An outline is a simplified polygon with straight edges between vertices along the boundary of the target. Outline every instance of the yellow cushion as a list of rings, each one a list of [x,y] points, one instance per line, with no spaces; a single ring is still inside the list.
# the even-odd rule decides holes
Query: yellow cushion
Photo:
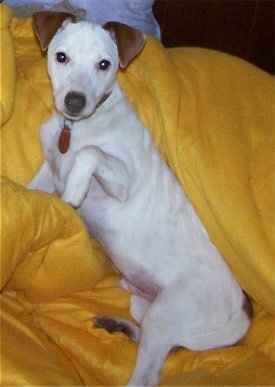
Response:
[[[14,101],[15,75],[15,64],[14,51],[12,37],[10,31],[10,26],[12,15],[10,8],[4,4],[0,4],[0,16],[1,24],[0,28],[1,32],[0,63],[1,69],[1,82],[0,105],[0,123],[1,125],[7,121],[11,115]]]
[[[199,214],[212,238],[242,286],[256,301],[270,312],[275,315],[275,284],[273,274],[275,270],[274,256],[275,252],[275,112],[275,80],[273,76],[242,60],[220,52],[197,48],[179,48],[164,50],[157,41],[149,40],[145,49],[126,74],[121,74],[119,78],[137,109],[140,116],[154,135],[155,141],[180,181]]]
[[[171,51],[170,55],[181,81],[180,109],[177,113],[177,119],[180,125],[170,125],[166,132],[167,147],[172,166],[180,178],[212,237],[242,286],[255,300],[272,313],[275,314],[275,285],[273,273],[275,272],[275,151],[275,82],[274,77],[239,59],[213,51],[187,48],[183,50],[177,49]]]
[[[1,263],[1,289],[5,287],[19,290],[30,300],[35,302],[44,301],[92,287],[104,278],[110,268],[109,263],[103,253],[98,248],[95,241],[90,239],[81,219],[77,216],[72,208],[59,199],[39,191],[30,191],[14,183],[6,178],[1,177],[1,246],[2,250]]]

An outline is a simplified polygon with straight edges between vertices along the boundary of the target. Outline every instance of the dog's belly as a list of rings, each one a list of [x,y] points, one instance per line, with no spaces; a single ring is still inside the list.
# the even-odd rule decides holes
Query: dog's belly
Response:
[[[150,195],[140,194],[123,203],[107,196],[95,180],[91,186],[87,197],[78,211],[86,222],[92,234],[100,243],[117,268],[121,271],[131,287],[130,292],[153,300],[162,288],[176,281],[182,273],[191,278],[199,256],[201,246],[210,242],[206,233],[197,216],[189,202],[182,192],[180,187],[174,183],[171,187],[171,191],[162,189],[157,185]]]

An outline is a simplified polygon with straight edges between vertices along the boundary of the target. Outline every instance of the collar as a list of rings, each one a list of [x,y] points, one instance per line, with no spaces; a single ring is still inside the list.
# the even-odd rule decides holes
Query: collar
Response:
[[[110,96],[113,90],[112,91],[103,95],[100,100],[96,106],[96,109],[102,105]]]
[[[65,128],[65,127],[69,130],[71,131],[73,129],[74,121],[66,118],[64,118],[63,125],[62,127]]]

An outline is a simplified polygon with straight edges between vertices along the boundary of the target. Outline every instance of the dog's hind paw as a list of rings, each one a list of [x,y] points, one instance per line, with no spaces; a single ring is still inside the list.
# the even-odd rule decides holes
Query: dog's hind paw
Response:
[[[117,318],[119,317],[100,316],[96,316],[92,319],[94,323],[97,328],[102,328],[106,330],[110,333],[121,332],[127,335],[134,342],[138,342],[140,337],[140,330],[137,326],[125,319]]]

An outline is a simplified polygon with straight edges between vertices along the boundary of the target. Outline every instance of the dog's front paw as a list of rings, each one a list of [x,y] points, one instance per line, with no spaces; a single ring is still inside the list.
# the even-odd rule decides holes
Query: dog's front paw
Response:
[[[63,200],[68,203],[75,208],[76,208],[80,207],[82,203],[85,199],[87,195],[88,188],[84,190],[83,187],[80,187],[76,185],[72,187],[72,185],[69,186],[67,185],[61,198]]]

